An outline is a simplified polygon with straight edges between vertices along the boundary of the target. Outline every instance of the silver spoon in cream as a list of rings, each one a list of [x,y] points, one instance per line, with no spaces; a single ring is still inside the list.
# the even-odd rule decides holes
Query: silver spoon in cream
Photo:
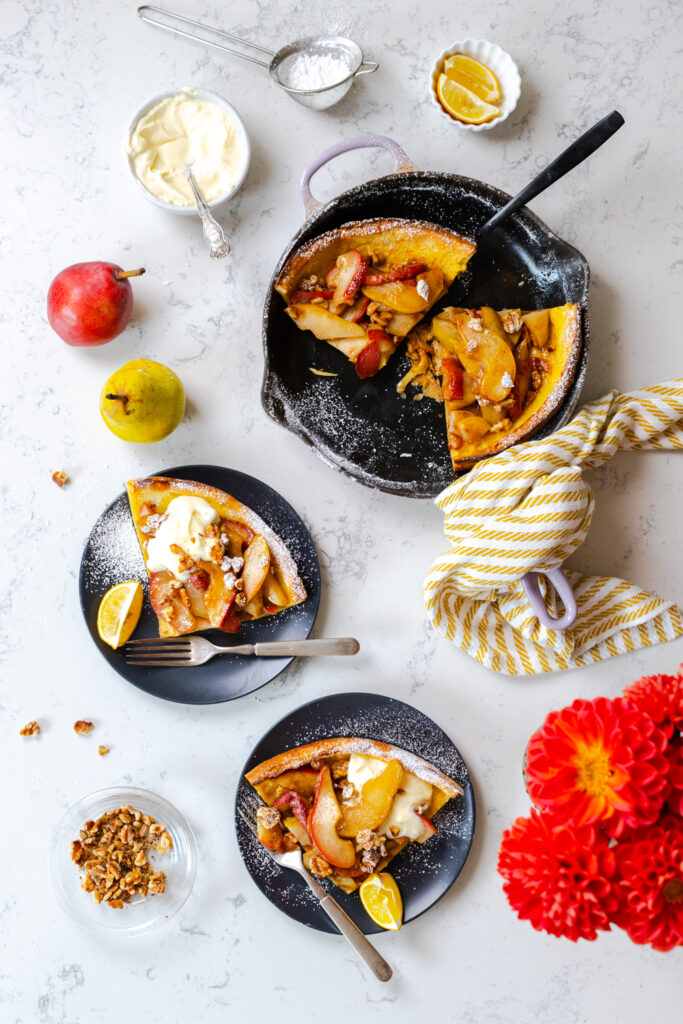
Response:
[[[225,257],[230,251],[230,246],[223,230],[212,214],[199,190],[191,170],[192,165],[188,164],[185,169],[186,176],[195,198],[198,213],[202,222],[204,236],[210,248],[210,256],[217,259]]]

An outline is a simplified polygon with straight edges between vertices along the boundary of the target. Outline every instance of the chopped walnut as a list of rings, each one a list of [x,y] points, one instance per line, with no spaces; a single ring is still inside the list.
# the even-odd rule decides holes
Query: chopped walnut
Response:
[[[361,829],[356,836],[356,844],[358,848],[366,851],[374,848],[377,836],[373,830],[369,829]]]
[[[319,287],[320,281],[317,275],[312,274],[308,277],[301,280],[297,286],[299,290],[315,290]]]
[[[280,812],[275,808],[263,805],[257,809],[257,817],[264,828],[269,829],[275,828],[280,822]]]
[[[25,737],[34,736],[40,734],[40,727],[37,721],[31,721],[20,730],[20,736]]]
[[[69,479],[66,473],[62,471],[56,471],[52,473],[51,479],[58,487],[63,488],[68,482],[69,484]]]
[[[322,878],[327,877],[332,874],[333,869],[327,861],[321,856],[317,855],[310,858],[309,865],[310,871],[317,876]]]
[[[345,760],[332,765],[331,768],[331,775],[334,780],[339,780],[347,777],[349,760],[345,758]]]
[[[98,745],[98,752],[99,756],[104,756],[110,752],[110,748],[106,746],[102,745]]]
[[[79,720],[74,723],[74,731],[79,735],[86,735],[94,728],[94,724],[91,722],[83,720]]]
[[[145,534],[155,534],[161,524],[166,517],[155,513],[149,515],[144,525],[140,527],[141,531]]]
[[[521,316],[521,311],[518,309],[508,309],[500,312],[500,317],[504,330],[508,333],[515,333],[522,329],[523,323]]]
[[[383,854],[380,848],[372,848],[374,849],[364,851],[362,855],[360,864],[361,870],[365,873],[372,873],[375,869],[382,858]]]
[[[105,902],[114,909],[121,909],[135,894],[164,893],[166,880],[164,872],[153,870],[147,859],[146,851],[168,852],[172,847],[172,840],[167,831],[152,818],[129,806],[125,805],[115,810],[107,812],[96,821],[88,820],[80,831],[80,837],[72,842],[71,858],[84,873],[81,879],[81,887],[92,894],[97,903]]]

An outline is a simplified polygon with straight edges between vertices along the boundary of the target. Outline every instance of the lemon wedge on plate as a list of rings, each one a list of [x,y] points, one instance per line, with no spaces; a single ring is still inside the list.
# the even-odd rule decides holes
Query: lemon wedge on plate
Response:
[[[502,100],[502,94],[498,80],[494,73],[485,65],[476,59],[460,52],[445,59],[442,70],[446,77],[466,88],[480,99],[489,104],[499,105]]]
[[[386,872],[370,875],[361,885],[359,892],[363,907],[374,922],[381,927],[388,930],[399,930],[402,924],[403,912],[403,906],[401,896],[395,881],[391,875]]]
[[[97,619],[98,634],[103,641],[116,650],[129,639],[137,625],[142,611],[143,591],[140,581],[127,581],[118,584],[108,590],[100,602]]]
[[[437,95],[444,109],[456,119],[468,124],[482,124],[499,116],[501,112],[500,108],[481,99],[467,88],[442,73],[439,77],[437,83]]]

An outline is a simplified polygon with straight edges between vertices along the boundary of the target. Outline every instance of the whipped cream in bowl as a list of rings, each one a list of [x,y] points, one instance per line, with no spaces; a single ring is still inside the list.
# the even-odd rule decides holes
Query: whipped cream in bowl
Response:
[[[194,178],[205,201],[212,208],[220,206],[236,193],[246,177],[250,159],[250,145],[245,126],[235,108],[215,92],[189,87],[159,95],[147,103],[133,117],[125,142],[125,152],[129,168],[137,184],[147,199],[156,205],[176,213],[196,215],[196,205],[185,171],[187,165],[191,164]]]

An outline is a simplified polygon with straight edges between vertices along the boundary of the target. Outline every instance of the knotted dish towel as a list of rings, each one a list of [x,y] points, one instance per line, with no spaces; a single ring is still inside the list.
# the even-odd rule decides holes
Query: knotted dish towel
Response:
[[[532,612],[520,579],[531,570],[546,572],[560,567],[585,539],[594,510],[594,494],[582,477],[582,471],[600,466],[620,450],[683,449],[683,378],[624,394],[612,391],[585,406],[569,424],[549,437],[521,444],[479,463],[468,475],[449,486],[434,500],[445,516],[444,530],[453,547],[434,562],[424,583],[425,608],[436,628],[465,652],[496,671],[512,675],[528,675],[584,665],[683,635],[683,624],[679,608],[621,579],[566,571],[578,604],[578,616],[573,626],[562,632],[544,627]],[[558,616],[562,610],[553,591],[546,593],[543,578],[540,587],[552,616]]]

